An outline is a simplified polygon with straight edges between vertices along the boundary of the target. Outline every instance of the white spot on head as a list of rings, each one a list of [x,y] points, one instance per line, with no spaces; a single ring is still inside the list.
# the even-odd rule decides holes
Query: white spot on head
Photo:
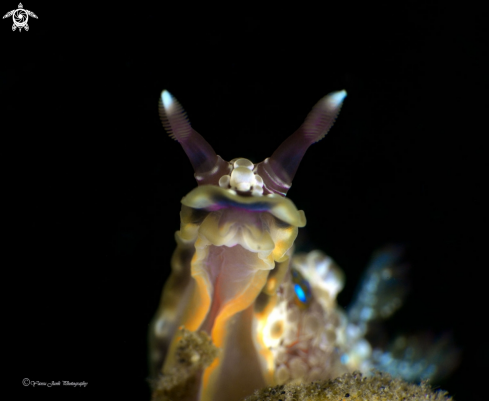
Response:
[[[230,176],[228,175],[223,175],[219,180],[219,186],[222,188],[229,188],[230,182]]]
[[[172,106],[173,102],[173,98],[171,94],[166,90],[163,90],[161,94],[161,97],[164,108],[167,110]]]
[[[255,196],[262,196],[263,192],[263,188],[259,186],[254,186],[252,191],[252,195]]]
[[[251,186],[249,182],[241,182],[236,185],[237,190],[242,191],[240,192],[245,192],[249,191]]]
[[[250,160],[243,158],[239,158],[241,159],[237,159],[234,163],[234,168],[240,167],[244,167],[250,169],[248,170],[253,170],[254,166],[252,162]]]
[[[232,188],[236,188],[240,191],[249,191],[251,187],[254,183],[254,175],[252,171],[246,167],[235,167],[231,174],[231,179],[230,183]]]
[[[254,165],[250,160],[243,158],[239,158],[234,160],[231,165],[231,171],[229,175],[222,176],[219,181],[219,186],[222,188],[228,188],[242,192],[250,193],[254,196],[263,196],[263,180],[259,175],[254,173]]]
[[[263,187],[264,183],[262,177],[260,175],[256,174],[255,175],[255,181],[254,186]]]

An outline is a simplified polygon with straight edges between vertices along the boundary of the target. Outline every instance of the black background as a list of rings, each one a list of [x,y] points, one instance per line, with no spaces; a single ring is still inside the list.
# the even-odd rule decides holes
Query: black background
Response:
[[[307,7],[307,3],[252,9],[239,4],[220,7],[184,5],[179,10],[166,4],[135,3],[129,6],[103,4],[96,8],[59,4],[48,7],[36,2],[23,3],[40,18],[29,18],[30,31],[11,32],[11,19],[1,20],[2,63],[0,71],[5,214],[4,307],[10,377],[3,382],[16,389],[21,399],[44,397],[150,399],[146,379],[146,335],[149,321],[156,309],[174,245],[174,233],[179,227],[180,199],[195,186],[192,168],[180,146],[166,135],[158,120],[157,103],[160,91],[166,88],[184,105],[192,124],[224,159],[246,157],[258,162],[271,155],[277,146],[300,125],[314,103],[330,91],[345,89],[349,92],[339,118],[327,137],[307,151],[288,196],[306,213],[308,223],[299,242],[328,252],[346,272],[348,282],[338,301],[346,307],[372,251],[388,243],[405,243],[413,287],[405,305],[386,325],[392,334],[428,330],[436,334],[450,331],[464,354],[457,372],[439,384],[458,400],[471,400],[485,393],[482,372],[489,360],[484,322],[487,317],[485,273],[487,268],[486,159],[488,76],[488,30],[480,9],[424,1],[389,4],[325,4]],[[22,378],[47,382],[62,380],[89,382],[87,389],[22,387]]]

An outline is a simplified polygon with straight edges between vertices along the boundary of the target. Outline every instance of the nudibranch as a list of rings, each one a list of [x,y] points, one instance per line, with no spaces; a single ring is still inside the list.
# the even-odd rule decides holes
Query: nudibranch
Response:
[[[346,95],[345,91],[334,92],[321,99],[313,108],[297,131],[284,141],[270,157],[256,164],[246,158],[237,158],[227,162],[218,156],[202,136],[193,130],[181,105],[168,91],[163,91],[160,100],[160,117],[169,135],[180,143],[193,166],[198,186],[182,199],[181,225],[175,236],[177,246],[171,261],[171,274],[163,289],[160,305],[150,326],[150,373],[153,378],[153,400],[231,401],[244,399],[256,390],[276,386],[327,380],[357,371],[367,374],[374,368],[408,380],[426,379],[453,367],[457,352],[446,343],[432,347],[436,352],[419,352],[429,341],[399,337],[385,350],[366,338],[371,324],[388,317],[400,306],[407,289],[404,264],[399,263],[402,248],[394,246],[387,247],[376,254],[369,265],[352,305],[344,312],[335,301],[345,282],[344,273],[330,257],[319,251],[293,255],[293,247],[299,228],[306,225],[305,215],[286,196],[299,164],[309,146],[323,138],[334,123]]]
[[[209,400],[240,399],[257,389],[275,382],[275,357],[267,338],[261,332],[279,300],[278,290],[288,272],[292,248],[299,228],[306,225],[305,215],[285,196],[291,184],[301,159],[309,146],[323,138],[334,123],[346,94],[344,90],[328,94],[317,103],[297,131],[284,141],[270,157],[256,164],[245,158],[237,158],[227,162],[217,155],[203,137],[192,128],[181,105],[166,89],[160,97],[160,117],[169,135],[180,143],[193,166],[198,186],[182,199],[181,226],[175,235],[177,246],[171,261],[172,273],[164,287],[161,303],[150,328],[150,361],[153,375],[166,372],[176,364],[178,343],[181,337],[178,330],[181,326],[192,332],[203,331],[209,335],[213,343],[221,352],[196,380],[195,393],[188,399]]]

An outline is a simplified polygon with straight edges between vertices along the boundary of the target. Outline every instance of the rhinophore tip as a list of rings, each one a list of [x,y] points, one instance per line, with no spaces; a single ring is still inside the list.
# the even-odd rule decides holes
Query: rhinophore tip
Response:
[[[342,90],[340,91],[334,92],[325,97],[325,99],[331,106],[332,107],[337,107],[342,104],[342,103],[347,95],[347,94],[346,90]]]
[[[159,114],[164,127],[170,137],[176,140],[180,143],[188,157],[195,171],[196,177],[205,174],[209,174],[216,169],[220,174],[222,166],[227,167],[227,163],[225,163],[217,156],[212,148],[199,133],[192,128],[185,111],[177,99],[172,96],[168,90],[162,90],[159,101]],[[206,179],[197,179],[200,185],[212,182],[216,184],[219,179],[223,174],[216,178],[210,174]]]
[[[259,174],[264,177],[269,177],[267,184],[267,188],[273,192],[285,195],[291,184],[301,160],[309,146],[320,140],[328,133],[340,111],[343,101],[347,94],[345,90],[332,92],[321,99],[315,104],[303,123],[296,132],[286,139],[271,156],[268,160],[268,167],[262,166],[260,170],[266,169],[268,172]]]
[[[159,112],[162,123],[169,136],[181,143],[187,140],[191,133],[191,127],[186,114],[183,108],[178,101],[166,90],[162,90],[160,98],[160,102]]]
[[[333,92],[322,98],[313,108],[307,117],[302,127],[304,137],[313,142],[317,142],[323,138],[328,133],[340,111],[343,102],[347,94],[346,90],[340,90],[342,91]]]
[[[170,93],[166,90],[163,90],[161,94],[161,98],[163,106],[164,106],[166,110],[170,109],[173,103],[173,98]]]

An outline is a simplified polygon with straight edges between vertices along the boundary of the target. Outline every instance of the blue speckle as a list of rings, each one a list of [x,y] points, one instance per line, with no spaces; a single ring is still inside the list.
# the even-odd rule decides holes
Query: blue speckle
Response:
[[[298,298],[301,302],[306,303],[307,300],[306,295],[303,290],[299,284],[294,284],[294,289],[296,294]]]

